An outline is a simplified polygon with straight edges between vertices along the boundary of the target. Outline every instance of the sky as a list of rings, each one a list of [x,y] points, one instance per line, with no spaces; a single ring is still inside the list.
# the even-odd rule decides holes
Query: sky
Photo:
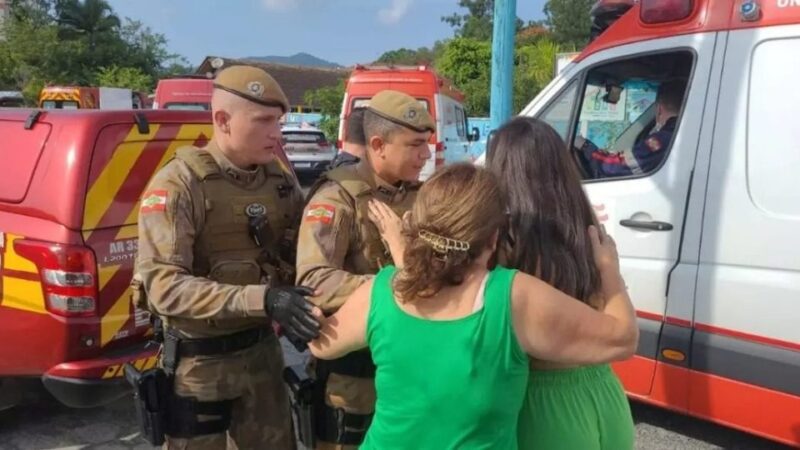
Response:
[[[378,58],[383,52],[403,47],[410,48],[429,47],[437,40],[452,37],[453,29],[440,20],[441,16],[464,11],[458,7],[458,0],[108,0],[118,15],[141,21],[153,30],[166,36],[169,51],[185,56],[195,67],[208,55],[231,57],[265,56],[269,55],[288,56],[303,52],[346,66],[358,63],[368,63]],[[517,16],[526,21],[543,18],[542,8],[545,0],[517,0]]]

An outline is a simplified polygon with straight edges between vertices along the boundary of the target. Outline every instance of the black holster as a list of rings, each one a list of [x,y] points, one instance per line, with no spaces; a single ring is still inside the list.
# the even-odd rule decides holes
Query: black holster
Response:
[[[357,351],[336,360],[316,360],[316,380],[313,391],[314,411],[314,425],[316,438],[321,441],[335,444],[348,445],[361,445],[372,420],[373,414],[362,414],[348,413],[343,409],[329,406],[326,401],[326,388],[329,376],[333,373],[359,378],[375,378],[375,366],[368,351]]]
[[[225,432],[230,426],[232,409],[234,400],[200,401],[193,397],[178,396],[174,391],[174,378],[181,354],[192,355],[204,354],[204,350],[212,351],[233,349],[249,345],[259,339],[260,333],[241,333],[220,339],[200,340],[190,340],[185,343],[186,351],[181,351],[182,339],[177,331],[167,328],[163,333],[162,354],[162,367],[156,368],[141,372],[129,363],[124,366],[126,380],[134,387],[134,400],[141,434],[151,445],[158,446],[164,443],[167,435],[172,437],[185,438]],[[213,418],[209,420],[198,421],[200,415]]]
[[[134,402],[141,435],[152,445],[159,446],[164,444],[167,424],[168,407],[172,391],[171,381],[162,368],[156,368],[141,372],[128,362],[124,367],[125,378],[134,387]]]
[[[314,381],[306,372],[303,365],[296,365],[294,366],[286,367],[283,372],[283,377],[289,388],[290,392],[293,419],[298,436],[300,440],[307,448],[315,448],[313,401],[314,387]]]

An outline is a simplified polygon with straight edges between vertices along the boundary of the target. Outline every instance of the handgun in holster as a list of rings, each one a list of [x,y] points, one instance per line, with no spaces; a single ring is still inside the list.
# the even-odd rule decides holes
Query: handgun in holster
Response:
[[[128,362],[124,366],[124,374],[127,381],[132,385],[134,393],[134,400],[140,431],[144,439],[154,446],[163,445],[168,427],[170,403],[172,402],[174,373],[178,360],[178,350],[179,338],[171,333],[161,333],[163,340],[163,368],[157,367],[142,372]]]
[[[308,448],[314,448],[315,444],[315,435],[313,419],[313,404],[314,380],[306,373],[304,365],[293,365],[295,366],[286,367],[283,372],[283,377],[290,390],[293,417],[300,441]]]
[[[166,430],[168,405],[171,392],[170,380],[163,369],[155,368],[144,371],[140,371],[128,362],[124,367],[125,378],[134,387],[134,401],[141,434],[151,445],[158,446],[164,443]]]

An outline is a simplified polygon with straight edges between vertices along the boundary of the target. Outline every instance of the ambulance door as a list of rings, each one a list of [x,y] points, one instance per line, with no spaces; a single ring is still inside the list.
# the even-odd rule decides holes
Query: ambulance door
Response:
[[[712,152],[702,235],[691,365],[692,370],[690,412],[795,445],[800,444],[800,236],[800,193],[797,176],[800,165],[800,90],[797,86],[800,72],[800,3],[779,2],[763,12],[762,24],[793,18],[797,24],[740,29],[729,32],[720,88],[724,94],[720,96]]]
[[[538,117],[554,126],[569,144],[570,151],[584,173],[585,188],[600,221],[617,242],[623,274],[636,309],[641,332],[636,357],[615,366],[629,394],[650,396],[658,360],[662,359],[659,342],[665,323],[679,324],[686,330],[679,343],[685,350],[690,346],[694,282],[697,269],[697,254],[681,255],[687,199],[694,170],[716,39],[714,33],[665,38],[621,46],[598,52],[571,66],[544,92],[523,111],[523,115]],[[652,151],[660,153],[661,159],[657,166],[622,175],[592,176],[587,159],[575,147],[576,137],[580,135],[606,151],[597,155],[613,160],[630,154],[634,147],[651,143]],[[682,79],[686,84],[671,140],[660,145],[648,140],[654,130],[655,99],[659,88],[663,83]],[[679,396],[678,402],[685,403],[685,392],[673,392],[672,396]],[[683,365],[689,363],[684,353]]]

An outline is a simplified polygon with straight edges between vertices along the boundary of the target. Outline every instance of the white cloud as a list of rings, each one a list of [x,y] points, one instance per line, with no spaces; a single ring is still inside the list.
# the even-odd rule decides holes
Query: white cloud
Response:
[[[296,6],[299,2],[299,0],[262,0],[262,3],[265,8],[272,11],[285,11],[290,9]]]
[[[394,24],[399,22],[407,13],[412,2],[412,0],[391,0],[391,5],[378,11],[378,19],[385,24]]]

